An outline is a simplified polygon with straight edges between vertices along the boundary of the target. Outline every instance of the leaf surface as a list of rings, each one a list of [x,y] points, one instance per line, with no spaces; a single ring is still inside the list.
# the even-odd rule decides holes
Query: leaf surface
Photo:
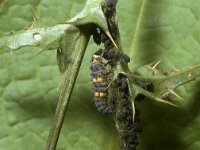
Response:
[[[10,150],[14,149],[27,150],[44,149],[58,97],[58,87],[60,76],[56,61],[56,51],[49,51],[35,56],[34,49],[29,47],[16,52],[12,56],[7,49],[0,49],[0,118],[1,122],[0,131],[0,148]],[[117,16],[118,14],[119,26],[124,50],[131,58],[130,68],[135,71],[139,66],[162,60],[157,69],[165,70],[172,69],[184,68],[191,64],[199,64],[200,33],[199,22],[200,15],[199,10],[200,0],[195,0],[191,1],[185,0],[141,0],[135,1],[131,0],[125,1],[118,1]],[[199,83],[198,80],[180,88],[178,92],[185,100],[182,107],[178,109],[161,103],[145,100],[137,104],[141,112],[143,127],[142,139],[138,149],[143,150],[153,149],[154,150],[196,150],[200,149],[199,138],[200,124]],[[58,145],[58,149],[80,150],[85,149],[101,150],[102,149],[110,150],[117,149],[118,145],[114,123],[110,117],[105,117],[98,113],[93,103],[90,80],[90,70],[89,70],[91,55],[99,48],[91,42],[86,52],[72,98]],[[69,18],[82,10],[85,2],[79,1],[61,0],[63,1],[45,0],[4,0],[0,5],[0,35],[8,35],[11,31],[15,31],[24,29],[32,23],[36,19],[36,26],[52,26],[64,22]]]
[[[56,51],[52,51],[44,52],[39,55],[36,55],[35,48],[29,47],[15,52],[12,56],[6,48],[1,49],[0,62],[0,69],[1,79],[0,83],[1,105],[1,110],[0,119],[2,123],[0,129],[0,136],[1,140],[0,144],[0,148],[9,150],[16,149],[28,149],[32,150],[39,149],[44,149],[47,139],[49,130],[58,98],[58,87],[61,79],[57,65],[56,58]],[[89,70],[90,57],[93,52],[90,49],[86,54],[77,83],[74,90],[69,108],[58,145],[58,149],[92,149],[96,150],[105,149],[115,149],[117,140],[114,125],[112,119],[109,117],[105,117],[98,113],[94,105],[92,97]],[[68,19],[65,17],[65,11],[68,14],[74,14],[79,12],[84,4],[77,1],[59,1],[58,3],[54,1],[38,1],[38,4],[34,1],[13,1],[13,3],[5,1],[1,7],[0,22],[5,23],[1,25],[1,35],[7,35],[10,31],[22,29],[29,25],[33,20],[33,10],[39,17],[37,24],[37,26],[52,26],[57,23],[61,23]],[[11,16],[9,12],[16,7],[23,10],[26,5],[30,6],[29,12],[25,12],[32,14],[29,17],[16,11]],[[15,28],[7,28],[7,21],[11,24],[15,24]],[[14,21],[15,18],[21,18],[21,20],[17,22]],[[59,17],[60,12],[64,13]],[[61,8],[58,11],[57,7]]]
[[[199,53],[199,22],[199,12],[197,6],[200,2],[199,0],[190,1],[182,0],[160,0],[162,1],[154,0],[151,1],[145,0],[135,1],[127,3],[122,3],[118,5],[119,9],[119,22],[124,48],[131,57],[132,60],[130,66],[134,71],[142,65],[149,64],[160,60],[161,62],[156,68],[162,70],[182,69],[187,68],[191,65],[196,65],[200,62],[198,57]],[[179,109],[174,108],[158,102],[153,102],[147,99],[137,104],[141,112],[143,126],[142,141],[138,148],[140,150],[152,149],[157,150],[166,150],[170,149],[175,150],[181,149],[188,150],[192,149],[197,150],[199,145],[198,130],[197,123],[200,117],[199,109],[199,83],[197,79],[196,82],[192,82],[186,85],[181,87],[176,91],[180,96],[184,98]]]

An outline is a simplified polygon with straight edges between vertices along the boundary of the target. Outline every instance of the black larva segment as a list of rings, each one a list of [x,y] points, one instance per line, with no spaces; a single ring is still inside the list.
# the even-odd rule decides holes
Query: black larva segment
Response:
[[[107,93],[108,92],[108,88],[106,87],[98,87],[94,86],[93,89],[94,92],[102,92]]]
[[[111,113],[110,109],[107,107],[106,107],[103,109],[99,107],[98,110],[99,111],[106,115]]]
[[[95,85],[93,86],[98,87],[107,87],[108,86],[108,82],[103,82],[99,83],[95,83]]]
[[[109,107],[107,102],[108,100],[108,88],[107,73],[105,67],[105,65],[103,64],[101,55],[97,55],[100,54],[101,54],[101,48],[100,50],[96,52],[93,56],[91,63],[92,63],[90,68],[92,72],[91,73],[92,80],[93,84],[93,92],[95,104],[99,112],[104,113],[102,114],[107,114],[111,113],[111,111]]]
[[[101,100],[97,100],[96,98],[95,103],[95,104],[98,108],[99,107],[103,105],[107,105],[106,98],[103,102],[101,98]]]
[[[98,106],[98,109],[99,111],[104,113],[104,110],[107,110],[108,106],[107,108],[107,105],[100,105],[102,106]]]
[[[106,77],[107,76],[107,72],[104,70],[100,70],[102,71],[96,71],[91,73],[92,78],[93,77],[97,77],[103,75],[101,76]],[[91,70],[92,70],[92,69],[91,68]]]
[[[105,69],[104,65],[100,63],[95,63],[97,64],[92,64],[90,69],[95,72],[98,71],[105,71]]]

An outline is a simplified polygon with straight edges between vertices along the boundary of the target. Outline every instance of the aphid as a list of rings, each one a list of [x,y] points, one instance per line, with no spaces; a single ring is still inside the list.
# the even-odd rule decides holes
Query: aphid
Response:
[[[106,0],[106,7],[104,9],[104,13],[107,17],[111,15],[112,15],[113,11],[114,11],[116,6],[117,0]]]
[[[105,53],[104,51],[103,57],[107,60],[112,60],[118,58],[118,54],[114,48],[115,47],[111,46],[107,48],[105,48]]]
[[[121,63],[126,62],[130,62],[130,59],[128,55],[124,54],[122,54],[120,58],[120,61]]]
[[[96,44],[99,45],[101,44],[101,36],[100,32],[98,28],[93,28],[92,27],[91,32],[93,36],[93,39]]]
[[[105,67],[105,66],[102,61],[102,56],[98,54],[98,51],[97,53],[93,55],[91,63],[91,69],[92,73],[91,74],[93,87],[93,91],[95,104],[99,112],[102,112],[103,114],[107,114],[111,113],[111,111],[109,107],[107,102],[108,100],[108,88],[107,73]]]

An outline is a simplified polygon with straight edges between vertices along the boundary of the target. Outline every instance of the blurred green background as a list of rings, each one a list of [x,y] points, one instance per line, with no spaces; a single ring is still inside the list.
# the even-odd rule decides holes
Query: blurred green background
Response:
[[[0,49],[0,150],[37,150],[44,149],[54,112],[58,99],[58,86],[61,79],[56,62],[56,51],[47,51],[37,56],[38,51],[35,47],[21,48],[13,54],[10,54],[8,49]],[[130,68],[134,70],[143,65],[156,61],[161,60],[158,68],[162,70],[185,68],[190,65],[200,63],[198,55],[200,55],[200,10],[198,6],[200,5],[200,0],[125,0],[127,1],[118,0],[117,13],[122,41],[124,50],[131,58]],[[200,120],[199,81],[195,81],[190,83],[183,87],[179,88],[178,92],[184,99],[179,109],[146,99],[137,104],[141,112],[141,119],[143,126],[143,131],[140,144],[138,150],[200,150]],[[89,68],[91,55],[99,48],[91,40],[86,52],[80,71],[61,133],[61,137],[58,144],[58,150],[118,150],[118,140],[114,123],[111,117],[103,115],[97,112],[93,102]],[[0,37],[4,36],[16,31],[24,29],[32,23],[35,17],[39,26],[46,27],[61,23],[77,13],[83,8],[85,1],[79,0],[72,1],[68,0],[0,0]]]

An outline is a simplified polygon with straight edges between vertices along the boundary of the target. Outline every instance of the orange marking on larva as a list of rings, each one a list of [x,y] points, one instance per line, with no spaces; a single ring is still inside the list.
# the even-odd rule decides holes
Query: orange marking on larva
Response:
[[[105,97],[106,93],[100,92],[99,95],[99,97]]]
[[[106,93],[100,92],[94,92],[94,96],[96,97],[100,97],[101,98],[106,96]]]
[[[95,78],[93,78],[92,81],[93,83],[97,83],[97,79]]]
[[[97,97],[99,97],[99,92],[94,92],[94,96]]]
[[[95,80],[98,82],[103,82],[103,78],[101,77],[99,77]]]
[[[94,78],[93,77],[92,82],[95,83],[99,83],[103,82],[103,78],[101,77],[96,78],[98,79]]]

